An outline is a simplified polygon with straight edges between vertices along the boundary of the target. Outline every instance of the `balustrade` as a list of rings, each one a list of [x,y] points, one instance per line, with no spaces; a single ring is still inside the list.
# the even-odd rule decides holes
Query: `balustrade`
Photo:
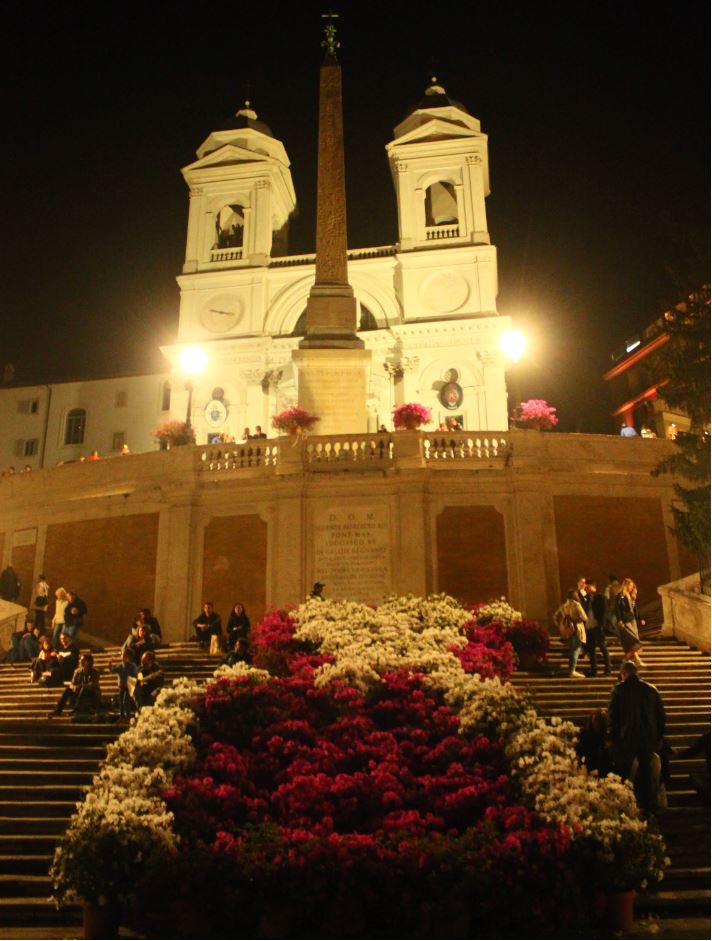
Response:
[[[211,445],[201,451],[200,458],[202,469],[210,471],[222,471],[239,470],[247,468],[268,467],[277,466],[280,446],[275,442],[262,444],[228,445]]]

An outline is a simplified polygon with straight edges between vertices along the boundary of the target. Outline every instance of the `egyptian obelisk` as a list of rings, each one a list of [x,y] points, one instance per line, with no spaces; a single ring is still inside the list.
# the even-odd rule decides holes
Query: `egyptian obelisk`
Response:
[[[341,79],[341,69],[335,54],[340,44],[336,41],[335,13],[322,16],[325,21],[323,46],[325,55],[320,71],[315,282],[311,289],[306,308],[306,333],[292,357],[297,376],[299,405],[321,419],[313,431],[318,434],[360,433],[367,430],[366,407],[367,386],[371,354],[356,334],[356,302],[352,288],[348,281],[346,207]]]

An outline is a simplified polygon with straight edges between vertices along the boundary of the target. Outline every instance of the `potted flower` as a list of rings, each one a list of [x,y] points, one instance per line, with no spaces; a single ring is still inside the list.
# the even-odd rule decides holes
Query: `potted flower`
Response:
[[[151,431],[151,435],[164,445],[171,447],[195,443],[195,436],[191,425],[184,421],[178,420],[166,420]]]
[[[558,424],[558,420],[555,407],[551,406],[544,399],[530,399],[519,404],[514,413],[514,423],[516,427],[537,429],[543,431],[548,431]]]
[[[272,426],[279,431],[293,436],[301,434],[305,431],[310,431],[316,423],[320,420],[318,416],[314,416],[310,414],[305,410],[297,406],[291,406],[272,417]]]
[[[431,409],[418,403],[406,403],[393,408],[393,422],[395,429],[400,430],[404,429],[411,430],[417,430],[421,424],[427,424],[431,422],[432,418]]]
[[[546,661],[546,656],[550,643],[549,634],[536,620],[520,619],[512,622],[507,629],[507,637],[512,644],[519,660],[519,667],[524,670],[534,670]]]

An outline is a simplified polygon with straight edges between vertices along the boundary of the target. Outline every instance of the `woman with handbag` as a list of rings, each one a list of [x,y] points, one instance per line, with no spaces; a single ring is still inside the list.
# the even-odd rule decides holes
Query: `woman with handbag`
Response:
[[[573,588],[567,591],[567,600],[557,609],[552,618],[559,631],[560,636],[567,645],[568,651],[569,677],[576,678],[584,678],[584,675],[576,670],[577,663],[582,649],[586,641],[586,613],[577,598],[577,590]]]
[[[631,578],[624,578],[621,584],[621,590],[616,596],[615,608],[618,633],[624,652],[623,660],[630,660],[640,667],[646,666],[638,654],[642,647],[638,631],[638,625],[644,626],[645,621],[639,617],[637,605],[637,587]]]

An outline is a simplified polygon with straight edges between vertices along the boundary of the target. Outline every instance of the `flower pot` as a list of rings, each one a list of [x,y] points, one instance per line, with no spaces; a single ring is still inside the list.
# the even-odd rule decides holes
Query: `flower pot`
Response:
[[[422,423],[421,419],[415,416],[409,417],[407,416],[403,418],[403,425],[406,430],[413,430],[417,431],[420,427]]]
[[[524,671],[535,671],[539,668],[541,655],[538,652],[530,650],[516,650],[519,660],[519,670]]]
[[[629,932],[633,929],[635,890],[631,890],[616,892],[610,892],[606,894],[606,918],[608,927],[617,931]]]
[[[294,425],[287,428],[287,434],[292,437],[296,437],[302,433],[302,429],[301,426]]]
[[[85,939],[117,939],[120,919],[120,910],[118,905],[112,904],[99,905],[84,902],[83,907],[83,927]]]

